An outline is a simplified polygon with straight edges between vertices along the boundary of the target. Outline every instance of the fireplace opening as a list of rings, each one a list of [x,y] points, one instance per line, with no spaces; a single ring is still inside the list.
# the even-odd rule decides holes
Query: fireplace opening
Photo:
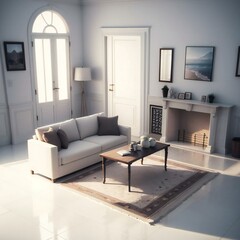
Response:
[[[184,142],[191,143],[196,146],[201,146],[204,148],[208,146],[209,125],[210,121],[210,115],[206,113],[194,112],[195,111],[188,112],[184,110],[178,110],[179,112],[179,120],[180,122],[178,132],[178,139],[176,140]]]
[[[186,111],[186,110],[170,108],[168,112],[168,129],[169,129],[168,133],[169,141],[175,141],[189,143],[193,144],[195,146],[200,146],[204,148],[208,146],[209,142],[209,136],[210,118],[210,114],[206,113],[197,112],[191,111]]]

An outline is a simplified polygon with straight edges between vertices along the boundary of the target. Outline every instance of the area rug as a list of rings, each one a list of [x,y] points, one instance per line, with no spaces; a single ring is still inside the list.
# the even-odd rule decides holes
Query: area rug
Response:
[[[204,169],[171,160],[168,160],[167,171],[164,170],[164,162],[158,155],[152,155],[144,159],[143,166],[140,161],[134,162],[131,167],[131,192],[128,192],[128,172],[126,164],[112,162],[106,166],[106,183],[103,184],[102,168],[100,164],[94,166],[78,172],[63,179],[61,183],[65,186],[87,195],[132,216],[150,223],[153,223],[161,218],[178,206],[186,199],[217,175],[217,173]]]

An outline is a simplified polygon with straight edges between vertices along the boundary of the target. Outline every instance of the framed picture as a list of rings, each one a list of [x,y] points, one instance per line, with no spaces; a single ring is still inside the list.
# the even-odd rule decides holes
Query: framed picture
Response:
[[[161,106],[154,105],[150,105],[150,129],[151,133],[161,135],[162,133],[162,115],[163,107]]]
[[[236,69],[236,75],[234,76],[240,77],[240,47],[239,45],[238,50],[237,64]]]
[[[160,48],[159,63],[159,81],[162,82],[172,82],[173,80],[173,57],[174,49],[172,48]]]
[[[186,47],[185,56],[185,65],[184,78],[190,80],[211,81],[212,79],[213,66],[214,56],[214,47],[210,46],[203,47],[199,46],[188,46]]]
[[[6,64],[7,71],[15,71],[26,70],[25,62],[24,43],[22,42],[4,42],[4,48]]]
[[[178,99],[184,99],[185,98],[185,94],[183,93],[179,93],[178,95]]]
[[[205,95],[204,94],[201,98],[201,102],[206,102],[207,100],[207,96]]]
[[[192,96],[192,93],[190,92],[185,92],[185,94],[184,98],[188,100],[191,100]]]

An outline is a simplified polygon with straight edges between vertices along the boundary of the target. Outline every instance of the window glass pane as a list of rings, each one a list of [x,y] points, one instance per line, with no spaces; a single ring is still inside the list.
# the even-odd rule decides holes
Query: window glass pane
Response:
[[[68,98],[68,75],[67,68],[68,70],[67,63],[67,57],[66,40],[64,39],[57,39],[57,66],[58,82],[59,92],[58,90],[59,96],[59,100],[69,99]]]
[[[67,33],[67,28],[65,23],[61,18],[59,15],[55,14],[54,13],[53,19],[53,23],[51,24],[57,28],[57,32],[60,33]]]
[[[52,26],[48,26],[44,29],[44,33],[57,33],[56,29]]]
[[[43,32],[45,27],[47,26],[45,22],[44,21],[44,20],[41,15],[38,15],[38,16],[34,22],[32,32],[37,33],[41,33]]]
[[[52,84],[52,74],[51,57],[50,44],[50,40],[48,39],[35,39],[35,53],[36,69],[38,92],[38,97],[39,103],[41,103],[53,101]]]
[[[47,25],[51,25],[52,23],[53,16],[53,12],[51,11],[46,11],[41,13],[42,17],[46,23]]]

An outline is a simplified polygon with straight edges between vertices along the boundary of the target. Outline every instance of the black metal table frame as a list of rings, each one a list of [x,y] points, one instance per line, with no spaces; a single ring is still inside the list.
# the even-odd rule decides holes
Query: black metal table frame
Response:
[[[131,192],[131,167],[132,163],[141,159],[141,163],[143,166],[143,161],[144,157],[136,159],[133,160],[133,161],[126,163],[128,162],[123,162],[116,160],[112,160],[105,157],[102,157],[102,164],[103,178],[103,182],[105,185],[106,179],[106,162],[107,160],[110,161],[120,162],[128,165],[128,191]],[[165,167],[165,171],[167,171],[167,165],[168,151],[168,147],[171,145],[165,145],[167,146],[161,150],[165,149],[163,150],[165,150],[165,157],[164,161]],[[150,153],[149,155],[151,155]]]

